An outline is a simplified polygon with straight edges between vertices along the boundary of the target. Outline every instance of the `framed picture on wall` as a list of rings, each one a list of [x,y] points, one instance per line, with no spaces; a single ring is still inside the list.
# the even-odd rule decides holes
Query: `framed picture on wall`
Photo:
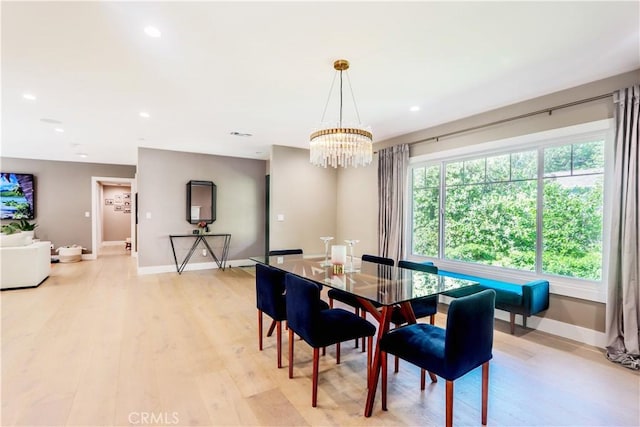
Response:
[[[125,206],[123,210],[124,213],[128,213],[129,215],[131,213],[131,209],[130,206]]]
[[[117,204],[121,204],[122,202],[122,196],[121,194],[117,194],[116,196],[115,194],[115,203]]]
[[[130,201],[131,197],[131,193],[123,193],[123,200],[128,201]]]
[[[105,199],[105,205],[112,205],[114,204],[114,200],[112,199]]]
[[[124,208],[123,205],[114,205],[114,211],[123,211]]]

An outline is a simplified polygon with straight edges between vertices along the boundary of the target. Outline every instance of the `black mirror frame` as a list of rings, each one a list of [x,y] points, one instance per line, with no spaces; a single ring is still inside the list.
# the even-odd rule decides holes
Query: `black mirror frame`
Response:
[[[186,184],[187,188],[187,192],[186,217],[187,222],[191,224],[197,224],[204,221],[205,223],[209,224],[213,223],[216,219],[216,211],[217,205],[216,201],[217,191],[217,186],[211,181],[207,181],[191,180]],[[191,219],[191,191],[194,186],[207,186],[211,188],[211,218],[207,219]]]

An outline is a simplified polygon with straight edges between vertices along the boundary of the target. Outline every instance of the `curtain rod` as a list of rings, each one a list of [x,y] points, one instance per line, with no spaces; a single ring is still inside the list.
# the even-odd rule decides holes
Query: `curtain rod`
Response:
[[[613,92],[592,97],[539,110],[495,121],[488,123],[467,128],[415,141],[408,143],[409,146],[433,140],[438,141],[440,139],[488,127],[537,115],[545,113],[551,115],[553,111],[603,99],[613,96]]]

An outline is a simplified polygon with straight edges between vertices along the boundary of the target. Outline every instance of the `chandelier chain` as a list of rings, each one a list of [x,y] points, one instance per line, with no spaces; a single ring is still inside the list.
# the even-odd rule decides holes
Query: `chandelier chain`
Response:
[[[332,94],[335,83],[337,72],[336,72],[333,77],[329,92],[321,118],[321,123],[324,123],[325,119],[326,112],[328,108],[329,102],[331,98],[331,94]]]
[[[359,112],[355,98],[352,85],[350,81],[350,77],[348,71],[346,74],[351,95],[358,123],[362,123],[360,117]]]

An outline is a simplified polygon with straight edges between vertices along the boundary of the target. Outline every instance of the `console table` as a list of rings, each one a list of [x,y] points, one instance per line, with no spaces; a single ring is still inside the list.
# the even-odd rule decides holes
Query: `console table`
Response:
[[[200,242],[204,244],[220,269],[225,270],[231,236],[231,234],[180,234],[178,235],[169,235],[170,240],[177,271],[180,275],[191,258],[197,247]],[[179,264],[176,254],[174,242],[174,239],[179,239],[181,238],[189,238],[193,239],[193,243],[182,262]],[[206,239],[213,238],[223,239],[222,252],[220,258],[218,258]]]

